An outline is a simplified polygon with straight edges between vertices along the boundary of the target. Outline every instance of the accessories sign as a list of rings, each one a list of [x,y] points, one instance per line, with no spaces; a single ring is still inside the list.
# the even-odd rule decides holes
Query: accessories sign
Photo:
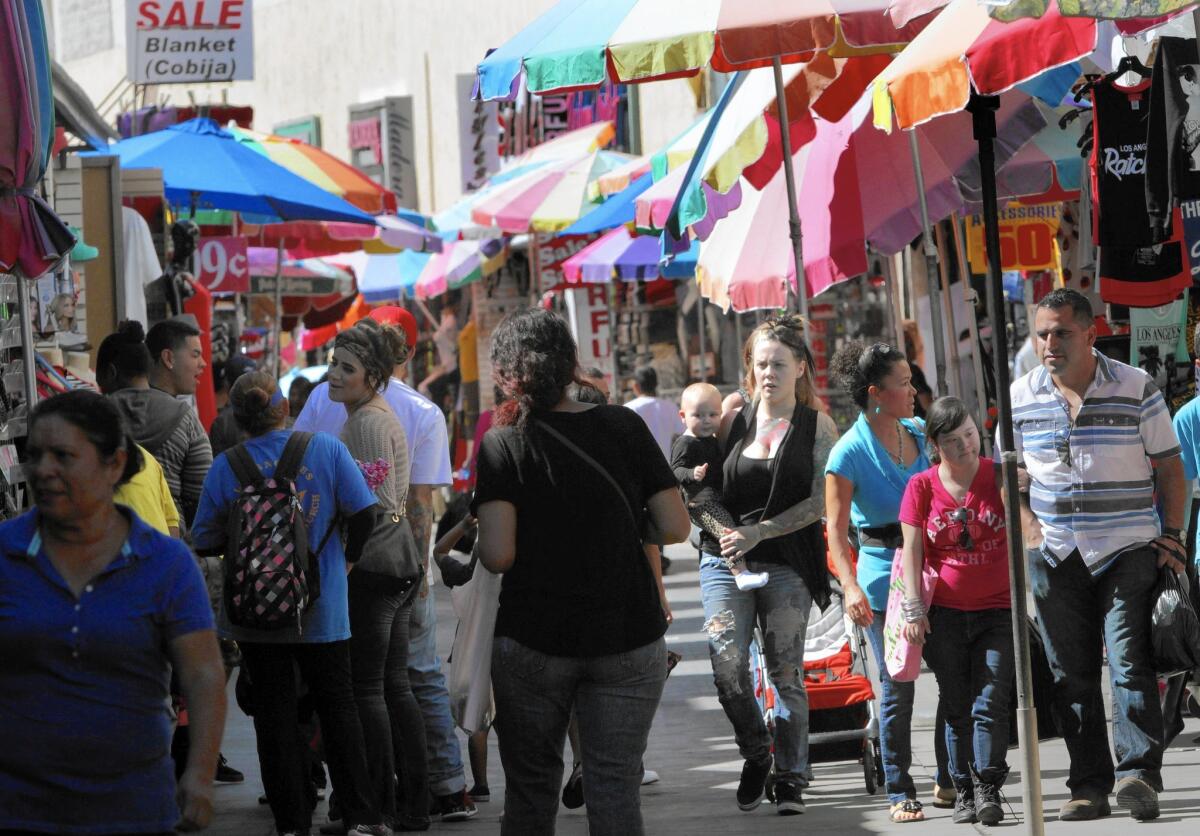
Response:
[[[126,0],[128,77],[135,83],[152,84],[220,82],[253,79],[253,51],[252,0]]]

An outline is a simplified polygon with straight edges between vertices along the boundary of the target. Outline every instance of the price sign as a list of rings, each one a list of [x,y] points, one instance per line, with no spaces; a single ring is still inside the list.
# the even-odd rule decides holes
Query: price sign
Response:
[[[1032,206],[1015,206],[1004,209],[999,214],[999,229],[1001,270],[1040,271],[1058,269],[1059,261],[1056,239],[1061,215],[1061,204]],[[977,215],[967,217],[967,250],[971,270],[976,273],[987,273],[987,260],[982,216]]]
[[[250,279],[247,252],[247,238],[240,236],[229,236],[202,239],[197,250],[197,281],[213,293],[247,293],[250,289]]]

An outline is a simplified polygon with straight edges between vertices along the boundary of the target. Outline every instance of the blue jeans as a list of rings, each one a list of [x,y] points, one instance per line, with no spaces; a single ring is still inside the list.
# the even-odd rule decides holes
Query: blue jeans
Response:
[[[640,787],[643,775],[642,761],[650,729],[666,679],[666,654],[664,638],[628,652],[599,657],[560,657],[541,653],[507,637],[497,637],[493,642],[492,682],[496,708],[495,726],[506,782],[502,836],[553,836],[563,776],[562,751],[573,706],[578,720],[584,778],[583,785],[590,836],[640,836],[644,833],[640,805]]]
[[[1003,785],[1008,773],[1005,757],[1009,739],[1009,713],[1014,667],[1011,611],[1007,609],[968,611],[933,606],[929,615],[931,629],[924,651],[924,658],[936,676],[946,720],[946,741],[949,757],[949,768],[954,784],[959,787],[972,785],[972,767],[984,782]],[[959,744],[969,740],[973,741],[974,763],[962,754],[972,751]]]
[[[430,791],[439,796],[461,793],[466,787],[460,745],[455,734],[455,726],[450,713],[447,686],[436,651],[436,605],[432,587],[427,596],[421,599],[419,592],[414,597],[410,626],[408,668],[410,685],[424,718],[427,749],[428,780]]]
[[[914,682],[897,682],[888,674],[884,658],[883,635],[886,612],[873,610],[873,619],[867,630],[867,636],[872,648],[879,673],[882,693],[880,703],[880,742],[885,778],[885,788],[891,803],[917,798],[917,793],[910,772],[912,759],[911,728],[915,689]]]
[[[729,569],[715,556],[703,553],[700,565],[700,581],[710,656],[720,703],[733,727],[740,754],[744,759],[760,761],[770,756],[772,742],[754,694],[749,667],[749,649],[756,621],[763,632],[768,673],[780,698],[776,713],[774,746],[776,778],[806,788],[812,778],[809,760],[808,723],[808,699],[804,684],[803,659],[806,628],[812,604],[811,594],[800,577],[789,565],[757,563],[752,557],[745,562],[749,572],[769,571],[771,580],[763,587],[749,591],[739,590]]]
[[[1155,552],[1148,546],[1126,552],[1114,560],[1099,576],[1092,576],[1077,551],[1052,568],[1039,550],[1029,552],[1029,574],[1037,615],[1045,634],[1047,658],[1055,679],[1054,706],[1071,760],[1067,785],[1073,792],[1083,789],[1104,794],[1110,793],[1119,778],[1138,777],[1160,792],[1164,729],[1150,642],[1150,623],[1154,589],[1158,575]],[[1102,653],[1106,648],[1113,699],[1113,736],[1117,760],[1115,768],[1109,746],[1105,707],[1101,689]]]

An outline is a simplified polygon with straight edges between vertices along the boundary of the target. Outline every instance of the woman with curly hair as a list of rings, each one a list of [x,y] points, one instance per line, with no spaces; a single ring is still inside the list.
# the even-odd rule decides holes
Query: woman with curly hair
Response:
[[[414,594],[419,587],[420,572],[408,579],[395,579],[361,569],[350,574],[348,585],[351,632],[350,651],[355,694],[364,733],[369,770],[385,819],[400,831],[428,828],[428,785],[424,720],[408,679],[409,632]],[[336,336],[328,377],[330,400],[344,405],[349,416],[340,435],[379,501],[379,512],[384,518],[398,520],[403,516],[409,484],[409,464],[405,429],[381,393],[388,384],[395,360],[392,342],[379,324],[368,318]],[[403,775],[403,810],[398,810],[394,775]]]
[[[482,441],[472,510],[479,520],[478,557],[488,570],[504,574],[494,639],[492,673],[500,753],[507,781],[502,834],[553,834],[563,770],[562,751],[572,707],[577,711],[583,754],[583,789],[592,836],[637,836],[643,832],[639,798],[643,751],[667,673],[661,586],[643,552],[643,543],[677,543],[689,536],[690,524],[670,467],[642,419],[624,407],[580,403],[568,395],[578,378],[577,349],[565,322],[549,312],[537,309],[511,313],[493,333],[491,352],[495,380],[507,399],[496,411],[495,424]]]
[[[855,423],[836,444],[825,467],[825,490],[829,524],[829,552],[843,589],[846,612],[855,623],[866,628],[880,672],[882,691],[880,742],[891,820],[897,824],[925,819],[910,772],[911,760],[910,729],[914,695],[914,683],[893,681],[883,661],[883,627],[893,555],[903,542],[899,519],[900,503],[909,480],[930,466],[925,449],[925,422],[912,417],[917,393],[905,353],[881,341],[869,346],[858,340],[843,346],[833,358],[831,373],[861,411]],[[848,530],[852,522],[858,533],[858,563],[854,569]]]
[[[720,701],[733,728],[744,763],[737,792],[738,808],[753,811],[764,798],[766,780],[774,762],[777,812],[784,816],[804,812],[802,792],[811,779],[808,749],[808,703],[803,681],[804,637],[813,602],[825,607],[830,598],[820,521],[824,513],[823,475],[825,460],[838,434],[831,418],[809,405],[816,399],[810,383],[811,355],[803,336],[804,320],[788,314],[764,322],[751,333],[748,381],[752,386],[752,401],[722,419],[723,502],[739,524],[718,540],[705,531],[701,538],[700,579],[711,663]],[[773,741],[756,702],[749,676],[749,647],[756,622],[762,627],[769,671],[781,699]],[[770,572],[766,585],[752,590],[739,589],[727,563],[742,560],[750,572]]]

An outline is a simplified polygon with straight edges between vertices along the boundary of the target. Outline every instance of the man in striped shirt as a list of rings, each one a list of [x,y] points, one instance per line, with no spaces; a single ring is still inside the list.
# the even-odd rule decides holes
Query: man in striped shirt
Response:
[[[1011,385],[1015,446],[1020,466],[1028,472],[1029,490],[1022,494],[1022,523],[1037,614],[1046,636],[1048,658],[1055,677],[1055,701],[1072,763],[1067,783],[1072,795],[1059,814],[1062,820],[1089,820],[1110,814],[1108,796],[1116,783],[1116,802],[1141,820],[1157,818],[1163,745],[1163,723],[1149,638],[1150,613],[1159,566],[1168,565],[1180,572],[1185,551],[1180,538],[1187,491],[1179,447],[1164,400],[1145,371],[1107,358],[1094,349],[1096,330],[1089,301],[1075,290],[1058,289],[1038,304],[1033,328],[1043,364]],[[1115,769],[1109,747],[1104,703],[1101,692],[1102,642],[1108,656],[1113,696],[1113,730],[1117,759]],[[1162,527],[1155,509],[1156,488],[1163,512]]]

